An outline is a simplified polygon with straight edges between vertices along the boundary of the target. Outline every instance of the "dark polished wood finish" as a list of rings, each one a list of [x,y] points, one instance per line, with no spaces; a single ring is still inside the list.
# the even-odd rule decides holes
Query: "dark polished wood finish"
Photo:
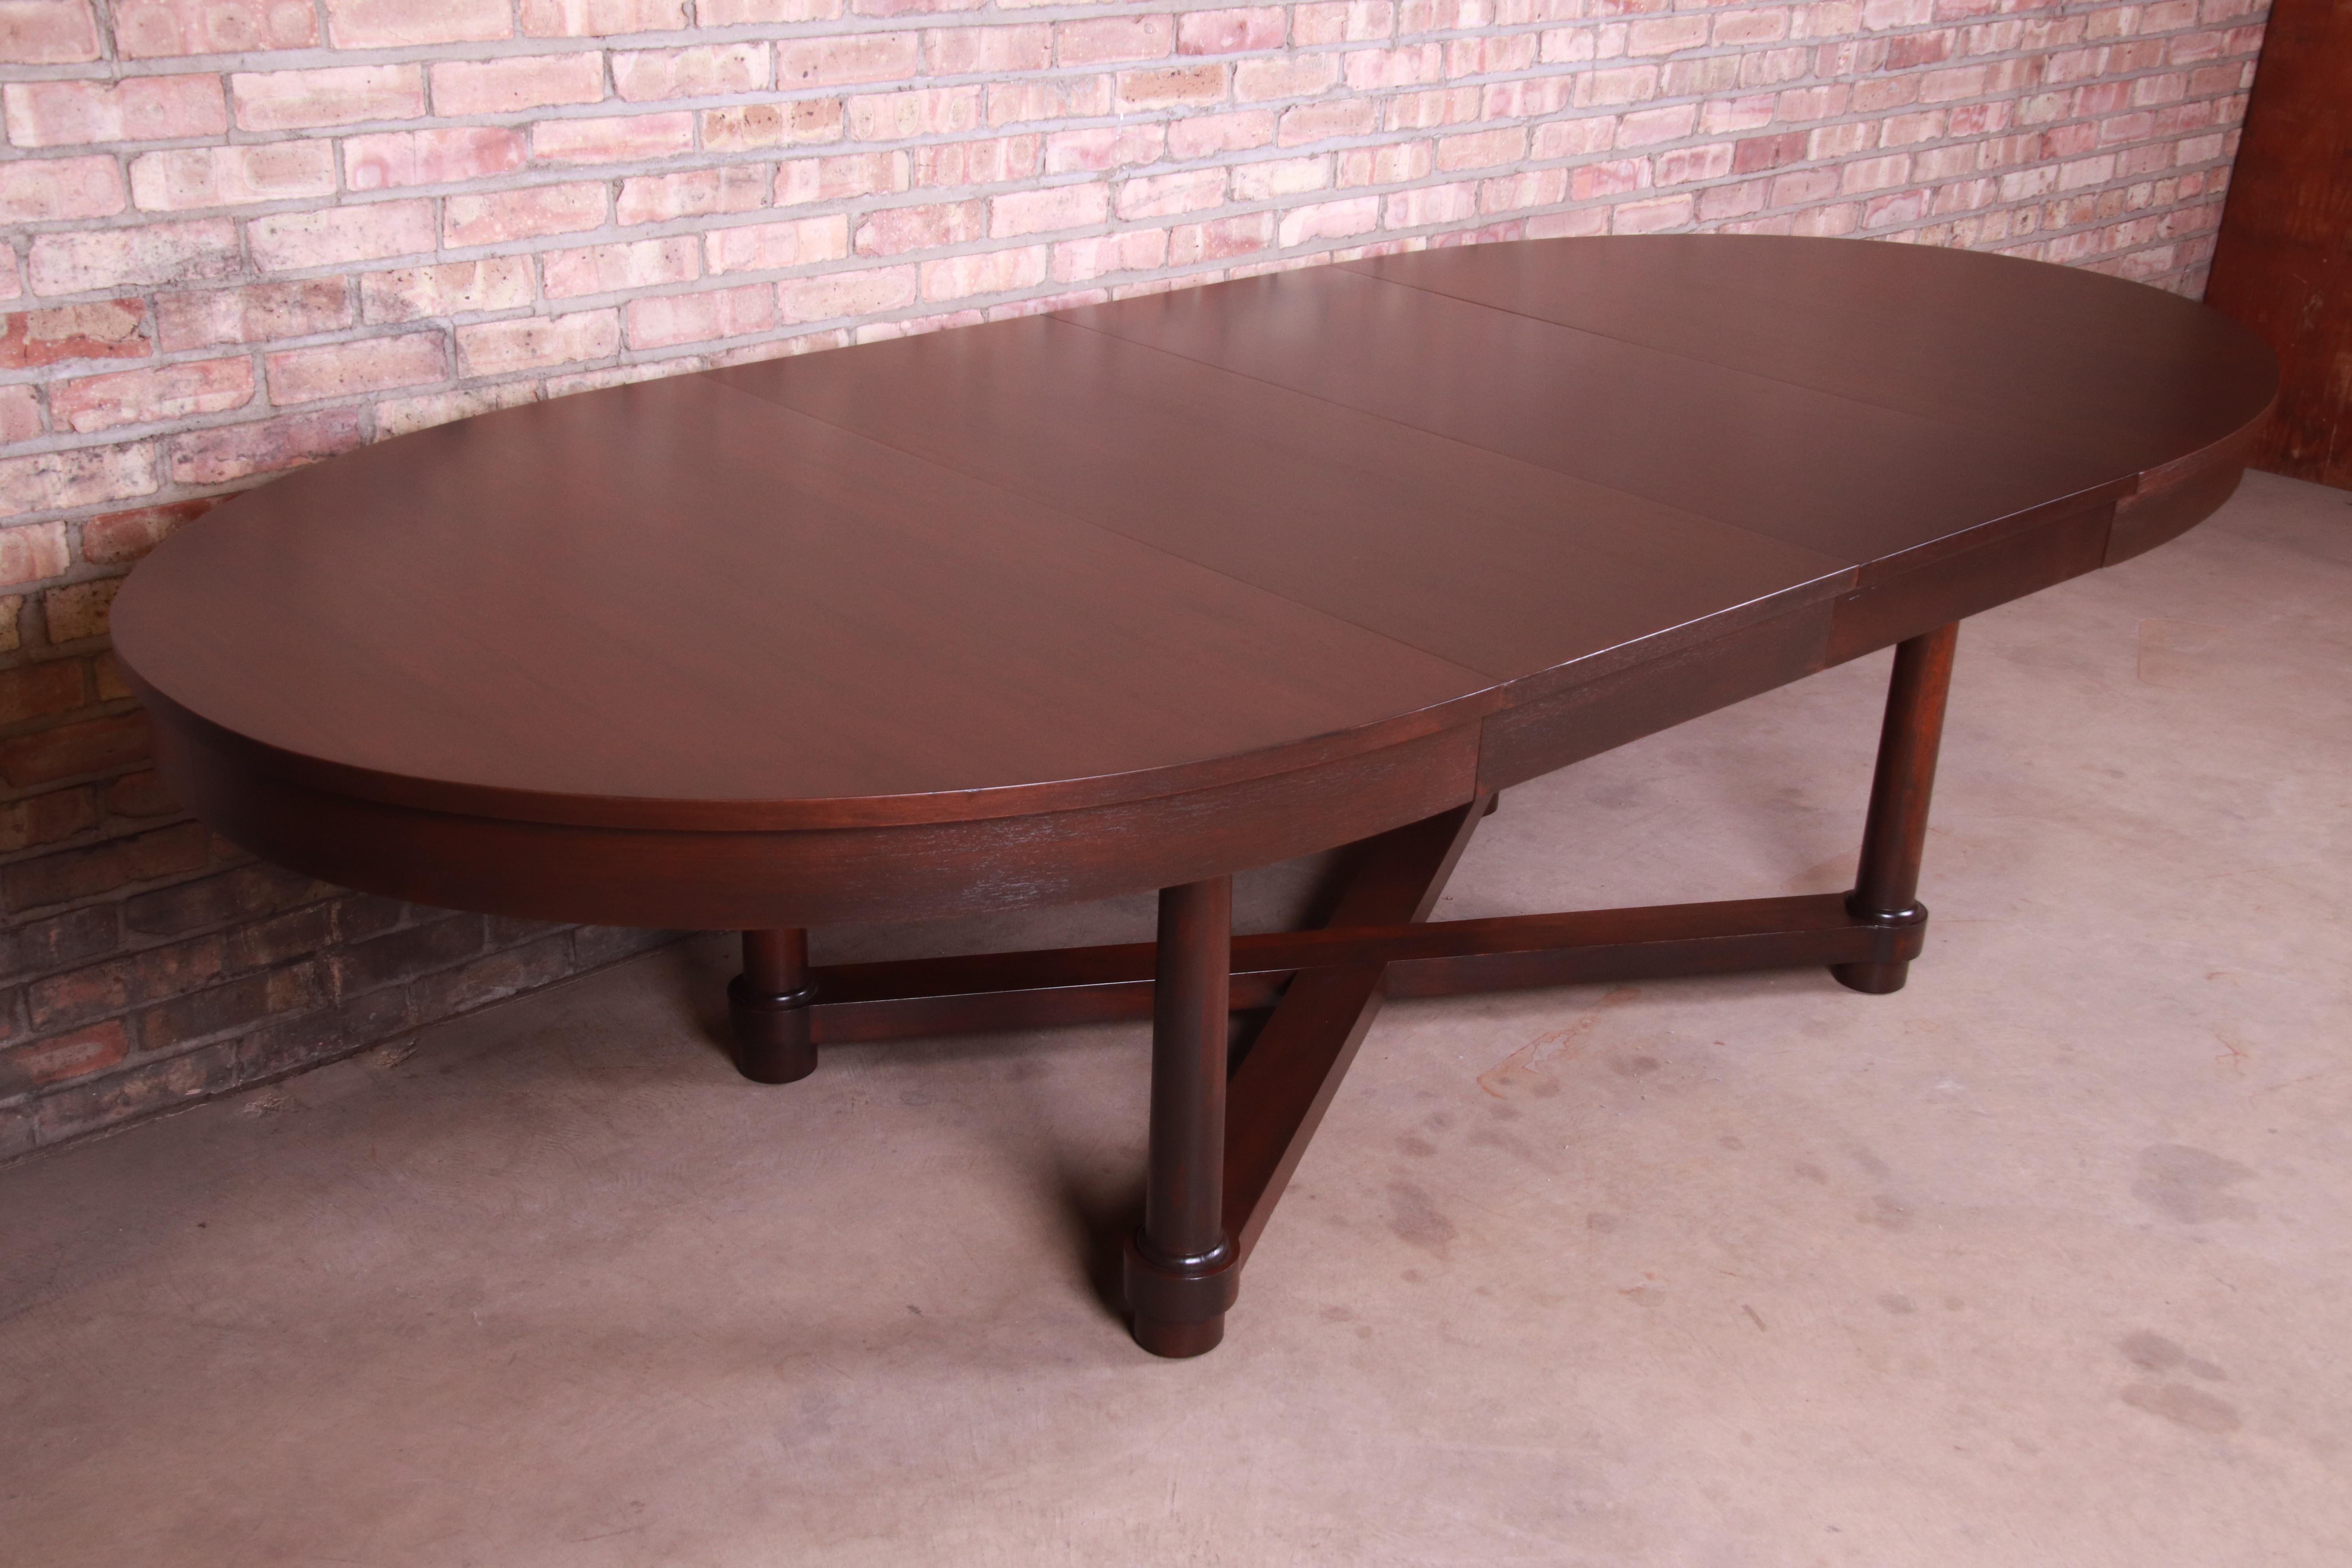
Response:
[[[1847,901],[1855,919],[1886,927],[1924,927],[1928,913],[1916,899],[1931,795],[1957,641],[1957,624],[1902,642],[1896,649],[1855,886]],[[1901,988],[1907,974],[1907,959],[1886,962],[1832,965],[1832,974],[1853,990],[1885,994]]]
[[[1500,244],[1391,256],[587,394],[402,437],[248,491],[163,544],[116,600],[117,649],[156,723],[163,770],[199,816],[255,851],[340,883],[419,901],[537,918],[741,931],[745,968],[730,990],[736,1057],[748,1077],[789,1082],[832,1043],[1151,1016],[1155,1037],[1149,1196],[1126,1275],[1139,1341],[1166,1355],[1213,1345],[1248,1256],[1383,998],[1804,964],[1876,992],[1900,985],[1926,935],[1916,881],[1955,622],[2164,542],[2227,500],[2277,382],[2273,357],[2247,331],[2190,302],[2084,271],[1927,247],[1763,237],[1676,237]],[[1432,923],[1439,890],[1498,790],[1889,645],[1899,647],[1861,873],[1853,893]],[[1163,897],[1158,943],[809,969],[806,928],[1068,902],[1151,889]],[[1232,872],[1346,845],[1349,879],[1320,930],[1231,937]],[[1265,1015],[1229,1081],[1225,1017]]]
[[[2230,171],[2229,191],[2205,298],[2214,309],[2252,329],[2279,353],[2284,366],[2279,408],[2249,456],[2254,467],[2352,489],[2352,0],[2273,0],[2241,141]]]
[[[1143,1222],[1126,1249],[1124,1278],[1137,1342],[1158,1355],[1178,1357],[1202,1354],[1218,1344],[1238,1286],[1240,1255],[1223,1228],[1232,912],[1232,879],[1221,877],[1161,891],[1155,952],[1147,1193]]]
[[[743,970],[730,984],[730,1023],[739,1070],[755,1081],[785,1084],[814,1072],[817,1058],[810,1026],[810,1006],[816,994],[809,975],[807,931],[796,929],[747,931],[742,933]]]

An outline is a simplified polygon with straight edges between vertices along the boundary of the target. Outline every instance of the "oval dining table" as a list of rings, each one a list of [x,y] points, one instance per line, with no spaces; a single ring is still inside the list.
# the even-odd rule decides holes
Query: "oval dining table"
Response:
[[[1136,1341],[1160,1355],[1198,1354],[1218,1343],[1246,1258],[1383,997],[1819,964],[1859,992],[1894,991],[1924,943],[1920,854],[1958,620],[2163,543],[2227,500],[2278,383],[2273,354],[2247,331],[2193,301],[2086,270],[1943,248],[1788,237],[1685,236],[1492,243],[1326,265],[562,397],[390,439],[249,490],[171,537],[132,574],[113,612],[119,657],[155,721],[163,774],[198,816],[255,853],[341,885],[432,905],[558,921],[741,931],[744,967],[730,991],[737,1065],[755,1080],[794,1080],[827,1044],[1148,1016],[1152,1031],[1146,1203],[1124,1269]],[[1426,920],[1469,836],[1505,788],[1891,644],[1896,651],[1854,887],[1848,893],[1435,922]],[[1157,942],[811,968],[806,930],[1089,900],[1159,889]],[[1347,883],[1316,929],[1234,938],[1233,873],[1349,844]],[[1232,1016],[1262,1020],[1235,1062]]]

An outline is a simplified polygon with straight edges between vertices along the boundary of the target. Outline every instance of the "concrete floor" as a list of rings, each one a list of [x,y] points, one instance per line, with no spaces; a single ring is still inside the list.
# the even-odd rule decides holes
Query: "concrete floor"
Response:
[[[2352,955],[2344,878],[2352,799],[2352,495],[2257,475],[2220,519],[2160,552],[1978,619],[1965,631],[1927,869],[1934,935],[1906,992],[1869,999],[1811,973],[1412,1004],[1384,1015],[1251,1268],[1225,1347],[1201,1362],[1160,1363],[1135,1350],[1099,1296],[1103,1250],[1136,1194],[1146,1045],[1137,1027],[836,1051],[807,1083],[765,1089],[739,1081],[711,1042],[728,954],[713,941],[672,950],[264,1091],[0,1172],[0,1559],[13,1565],[1066,1564],[2315,1565],[2352,1562]],[[1850,877],[1885,661],[1877,658],[1513,791],[1471,849],[1441,913],[1451,916],[1842,888]],[[901,945],[981,946],[1140,929],[1143,904],[897,935]],[[1285,892],[1278,877],[1252,889],[1261,920]]]

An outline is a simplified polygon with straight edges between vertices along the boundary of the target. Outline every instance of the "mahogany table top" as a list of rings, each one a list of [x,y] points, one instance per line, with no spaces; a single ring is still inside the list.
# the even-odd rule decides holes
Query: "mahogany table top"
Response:
[[[151,705],[187,732],[233,738],[308,787],[511,823],[759,832],[991,819],[1142,801],[1279,774],[1465,728],[1756,626],[1812,616],[1815,668],[2160,542],[2225,498],[2276,377],[2267,349],[2202,306],[2107,276],[1985,255],[1887,244],[1707,236],[1524,242],[1423,250],[671,378],[498,412],[384,442],[266,484],[180,531],[137,570],[114,611],[119,651]]]

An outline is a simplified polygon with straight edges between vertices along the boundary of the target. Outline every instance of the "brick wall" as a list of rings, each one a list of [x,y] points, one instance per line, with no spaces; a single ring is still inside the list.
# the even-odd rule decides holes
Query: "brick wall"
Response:
[[[123,571],[171,528],[274,472],[467,413],[659,374],[1386,248],[1493,238],[1711,228],[1862,236],[2014,251],[2200,292],[2264,1],[1911,0],[1710,5],[1660,0],[1327,0],[1232,9],[991,0],[0,0],[0,1158],[358,1047],[634,951],[657,937],[456,917],[341,892],[247,858],[184,817],[147,768],[144,724],[105,654],[106,608]]]

